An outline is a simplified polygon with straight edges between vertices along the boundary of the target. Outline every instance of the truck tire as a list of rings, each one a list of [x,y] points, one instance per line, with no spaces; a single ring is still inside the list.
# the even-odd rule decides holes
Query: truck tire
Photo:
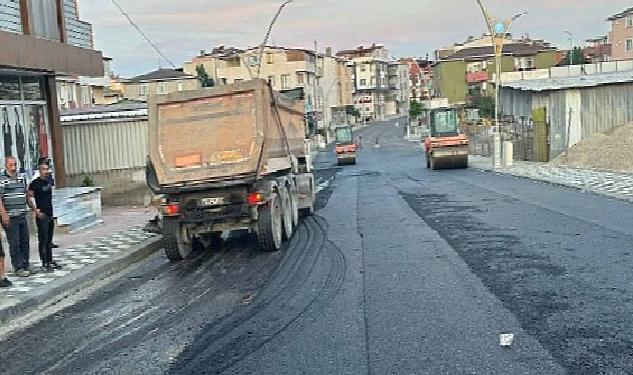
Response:
[[[257,237],[260,251],[271,252],[277,251],[281,248],[282,240],[282,225],[281,204],[279,196],[277,193],[272,193],[271,199],[268,205],[259,207],[259,219],[257,223]]]
[[[293,183],[291,186],[291,191],[290,189],[291,195],[292,213],[292,217],[293,227],[295,228],[298,226],[299,222],[299,205],[296,184]]]
[[[193,249],[192,243],[186,243],[183,237],[183,230],[182,226],[177,219],[169,218],[165,218],[163,222],[163,238],[166,256],[171,261],[182,261],[190,254]]]
[[[293,227],[292,208],[291,193],[289,188],[290,187],[286,186],[281,188],[282,189],[281,196],[281,202],[282,220],[284,236],[285,239],[289,239],[292,237],[294,226]]]
[[[426,168],[429,169],[430,169],[430,158],[428,154],[426,156]]]

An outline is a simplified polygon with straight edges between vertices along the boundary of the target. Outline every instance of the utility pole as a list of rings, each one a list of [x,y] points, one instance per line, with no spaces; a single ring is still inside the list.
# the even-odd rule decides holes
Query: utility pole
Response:
[[[318,109],[319,105],[318,96],[318,84],[319,80],[318,63],[318,43],[316,39],[314,42],[314,71],[313,94],[313,109],[315,126],[318,130],[318,125],[320,121],[318,119]]]
[[[573,39],[573,35],[570,31],[566,30],[565,29],[565,33],[568,35],[570,44],[569,61],[569,66],[573,65],[573,56],[574,52]]]
[[[501,128],[499,120],[499,114],[500,92],[502,67],[501,69],[503,46],[511,26],[515,20],[526,15],[527,11],[514,16],[510,19],[495,19],[491,13],[484,7],[481,0],[476,0],[482,12],[491,37],[492,46],[494,50],[496,78],[495,81],[495,125],[493,135],[493,167],[497,168],[501,167],[502,151]]]
[[[287,0],[281,4],[273,18],[266,33],[263,41],[259,48],[258,55],[258,61],[257,78],[260,78],[261,68],[264,49],[267,43],[273,27],[285,6],[293,2],[295,0]]]

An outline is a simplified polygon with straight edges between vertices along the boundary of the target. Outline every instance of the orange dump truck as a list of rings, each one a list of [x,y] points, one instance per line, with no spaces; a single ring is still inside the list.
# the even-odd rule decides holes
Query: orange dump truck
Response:
[[[308,144],[305,139],[305,127],[302,102],[292,100],[273,91],[265,80],[252,80],[236,84],[150,97],[149,104],[150,154],[146,171],[148,186],[157,194],[163,195],[162,209],[163,231],[166,255],[171,260],[182,260],[195,247],[206,247],[221,243],[221,234],[226,231],[247,230],[256,234],[261,251],[274,251],[280,249],[284,240],[291,237],[299,221],[299,212],[312,213],[314,204],[315,190]]]

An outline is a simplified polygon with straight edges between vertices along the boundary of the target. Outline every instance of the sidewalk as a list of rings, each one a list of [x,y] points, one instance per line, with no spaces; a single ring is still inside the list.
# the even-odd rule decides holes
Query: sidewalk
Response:
[[[5,264],[10,271],[7,277],[14,283],[13,287],[0,289],[0,324],[15,317],[27,313],[52,300],[63,298],[102,278],[119,271],[153,252],[159,245],[159,237],[142,231],[142,229],[149,219],[154,217],[156,211],[152,208],[103,208],[103,223],[81,233],[71,234],[56,234],[53,241],[61,247],[53,250],[53,257],[64,269],[49,273],[38,273],[27,278],[18,278],[11,269],[8,246],[4,238],[3,243],[7,257]],[[38,269],[40,265],[37,236],[32,234],[30,243],[31,251],[30,263],[33,269]]]
[[[469,162],[472,167],[487,171],[540,181],[561,186],[569,187],[596,194],[607,196],[624,201],[633,202],[633,175],[624,173],[567,167],[552,166],[546,163],[515,161],[513,167],[504,167],[497,169],[493,169],[491,158],[470,155]]]

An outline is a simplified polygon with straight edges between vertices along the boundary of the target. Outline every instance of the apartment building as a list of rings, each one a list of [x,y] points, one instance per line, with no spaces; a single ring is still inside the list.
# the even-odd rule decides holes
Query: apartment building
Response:
[[[120,85],[123,96],[126,99],[132,101],[146,102],[151,94],[159,95],[163,95],[177,92],[195,90],[201,88],[201,84],[197,77],[176,69],[160,69],[128,79],[121,80]]]
[[[258,66],[259,48],[242,49],[220,46],[209,52],[203,51],[189,62],[184,64],[184,72],[195,76],[202,68],[217,85],[228,84],[256,78],[260,69],[259,77],[267,79],[275,91],[292,92],[294,96],[299,91],[299,97],[303,99],[308,120],[308,131],[312,134],[321,134],[327,138],[334,125],[341,122],[341,107],[352,102],[352,74],[344,59],[333,56],[329,48],[324,55],[308,49],[267,46],[263,49],[261,67]]]
[[[388,71],[388,77],[389,93],[387,97],[386,108],[386,115],[389,116],[397,115],[402,116],[408,116],[410,105],[409,97],[411,92],[410,85],[410,69],[408,63],[397,61],[389,62]]]
[[[92,49],[91,25],[78,18],[76,1],[64,0],[37,1],[33,0],[0,0],[0,124],[3,130],[4,141],[0,143],[1,155],[15,155],[26,174],[32,173],[39,156],[49,156],[52,160],[58,186],[65,186],[63,139],[59,113],[56,76],[103,76],[103,58],[101,52]]]
[[[353,64],[354,74],[354,102],[355,108],[360,112],[362,120],[384,119],[387,113],[387,101],[389,93],[388,74],[389,66],[388,53],[384,46],[374,44],[369,47],[361,46],[352,50],[346,50],[338,52],[336,56],[349,60]]]
[[[608,42],[611,46],[611,60],[616,60],[633,59],[633,7],[611,16],[607,19],[611,24],[611,30],[608,34]]]
[[[488,45],[464,48],[458,48],[456,52],[435,62],[433,69],[433,85],[434,95],[438,97],[446,97],[451,104],[466,103],[470,97],[478,95],[491,95],[494,91],[494,84],[496,68],[493,46],[489,40]],[[527,71],[539,69],[546,69],[557,65],[560,60],[560,56],[555,47],[548,43],[541,40],[533,40],[525,38],[517,40],[510,40],[504,45],[501,61],[501,72]]]

